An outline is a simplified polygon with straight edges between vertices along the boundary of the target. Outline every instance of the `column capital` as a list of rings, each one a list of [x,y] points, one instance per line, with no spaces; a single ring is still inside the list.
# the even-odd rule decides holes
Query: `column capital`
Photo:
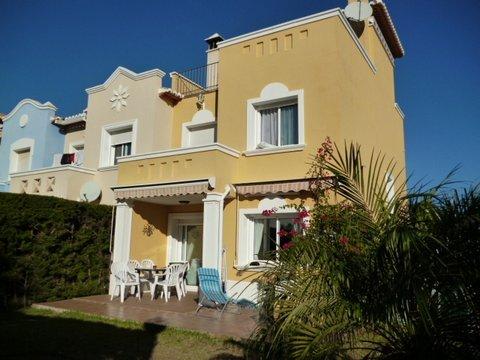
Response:
[[[224,198],[223,193],[211,192],[210,193],[206,193],[206,197],[201,201],[205,202],[221,202]]]

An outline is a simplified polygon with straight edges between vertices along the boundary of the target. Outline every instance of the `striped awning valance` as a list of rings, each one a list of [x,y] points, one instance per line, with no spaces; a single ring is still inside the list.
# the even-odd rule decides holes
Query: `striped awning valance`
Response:
[[[200,181],[200,182],[165,184],[149,186],[141,186],[117,188],[114,189],[114,193],[115,199],[120,200],[148,198],[159,197],[174,196],[206,193],[209,189],[209,181]]]
[[[301,179],[303,180],[298,180],[278,182],[263,183],[251,184],[246,184],[236,185],[236,190],[239,195],[248,196],[262,195],[271,194],[277,194],[298,193],[302,191],[310,191],[310,179]]]

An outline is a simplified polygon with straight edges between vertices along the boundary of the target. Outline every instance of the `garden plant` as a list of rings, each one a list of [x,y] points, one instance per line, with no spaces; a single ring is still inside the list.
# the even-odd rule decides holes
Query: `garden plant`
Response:
[[[313,160],[310,175],[316,202],[312,209],[299,208],[298,222],[304,230],[292,235],[292,242],[278,250],[280,261],[267,269],[257,280],[261,295],[261,322],[251,341],[249,355],[275,359],[282,358],[327,359],[331,358],[432,359],[472,359],[480,357],[480,197],[479,186],[460,191],[450,190],[450,178],[438,185],[427,189],[419,187],[407,190],[407,181],[401,170],[397,170],[394,163],[373,150],[365,162],[358,144],[346,144],[341,149],[327,138]],[[387,174],[394,174],[395,183],[389,183]]]

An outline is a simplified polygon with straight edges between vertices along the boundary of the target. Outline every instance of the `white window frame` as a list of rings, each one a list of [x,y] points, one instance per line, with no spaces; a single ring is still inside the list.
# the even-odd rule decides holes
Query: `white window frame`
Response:
[[[182,132],[181,147],[191,147],[193,138],[196,134],[197,131],[212,130],[212,141],[201,145],[206,145],[215,143],[216,139],[216,121],[214,116],[212,112],[208,110],[203,109],[198,111],[197,111],[190,122],[186,122],[182,124]],[[194,145],[197,146],[202,146],[200,145]]]
[[[247,148],[244,155],[254,155],[264,153],[279,152],[301,150],[305,147],[305,132],[304,109],[304,92],[302,88],[297,90],[272,92],[263,97],[247,100]],[[298,130],[298,144],[274,146],[266,149],[257,149],[261,135],[261,131],[260,110],[276,107],[296,104],[297,104]]]
[[[9,174],[8,178],[10,181],[10,174],[18,172],[18,153],[26,150],[30,150],[30,157],[29,162],[28,171],[32,170],[32,166],[34,153],[34,148],[35,140],[30,138],[21,138],[13,143],[10,147],[9,170]]]
[[[137,133],[137,119],[121,122],[105,125],[102,127],[101,136],[101,140],[99,162],[99,168],[113,167],[118,165],[113,165],[112,147],[111,138],[111,134],[112,132],[124,130],[130,128],[132,129],[131,148],[131,155],[136,155]]]
[[[252,209],[239,209],[239,225],[237,239],[237,248],[238,252],[237,265],[241,267],[247,266],[252,262],[267,262],[263,260],[254,259],[254,219],[268,219],[274,218],[278,219],[283,218],[294,218],[297,216],[297,212],[292,209],[278,209],[274,215],[268,216],[264,216],[260,210],[256,208]],[[277,244],[279,244],[280,236],[276,233],[276,238]],[[277,228],[279,222],[277,220]]]
[[[288,106],[297,105],[297,121],[298,119],[298,100],[295,96],[278,102],[274,101],[259,105],[260,104],[255,105],[256,114],[255,135],[255,148],[256,150],[261,141],[261,110],[277,109],[277,144],[279,145],[270,144],[273,149],[278,148],[286,148],[284,147],[299,145],[300,141],[299,140],[300,137],[298,133],[297,144],[280,145],[281,141],[281,113],[280,108]],[[298,123],[297,122],[297,126],[300,127]]]
[[[75,142],[71,142],[69,145],[69,153],[73,153],[79,151],[77,148],[79,146],[83,146],[83,152],[85,149],[85,142],[83,141],[77,141]]]
[[[123,146],[127,144],[130,144],[130,154],[128,155],[123,155],[118,158],[120,158],[121,157],[133,155],[132,152],[132,142],[126,142],[124,143],[120,143],[112,145],[111,144],[110,151],[110,163],[114,166],[118,165],[118,161],[116,165],[115,162],[115,152],[116,146]]]
[[[181,244],[179,230],[179,225],[203,225],[203,213],[168,213],[167,236],[167,243],[166,260],[165,258],[167,264],[172,261],[179,261],[181,254]],[[202,247],[203,245],[203,238],[202,240]]]

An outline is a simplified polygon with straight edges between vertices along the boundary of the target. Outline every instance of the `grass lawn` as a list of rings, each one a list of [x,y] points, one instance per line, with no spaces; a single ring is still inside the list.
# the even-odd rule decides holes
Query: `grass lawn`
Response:
[[[226,338],[222,339],[196,332],[139,323],[130,321],[113,320],[101,317],[75,312],[56,313],[51,311],[30,308],[19,311],[0,313],[0,344],[1,358],[31,358],[108,359],[209,359],[242,359],[242,348],[232,340]]]

